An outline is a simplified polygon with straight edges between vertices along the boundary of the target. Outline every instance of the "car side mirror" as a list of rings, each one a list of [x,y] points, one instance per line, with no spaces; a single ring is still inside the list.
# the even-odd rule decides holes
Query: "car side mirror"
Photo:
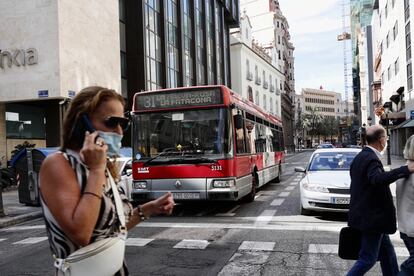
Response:
[[[295,172],[299,172],[304,173],[306,172],[306,169],[302,167],[295,167],[294,170]]]
[[[128,177],[132,175],[132,169],[127,169],[126,172],[126,174]]]

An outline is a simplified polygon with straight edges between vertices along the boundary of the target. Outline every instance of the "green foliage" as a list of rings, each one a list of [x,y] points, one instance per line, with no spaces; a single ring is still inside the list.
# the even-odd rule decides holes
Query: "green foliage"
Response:
[[[12,154],[11,158],[12,160],[14,156],[22,150],[26,148],[33,148],[37,145],[36,144],[32,144],[27,141],[25,141],[21,144],[16,145],[14,150],[10,153]]]

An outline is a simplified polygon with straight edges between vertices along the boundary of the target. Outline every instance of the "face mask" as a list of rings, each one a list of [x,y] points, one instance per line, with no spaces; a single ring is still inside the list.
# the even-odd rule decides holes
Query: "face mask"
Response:
[[[98,135],[103,139],[104,139],[105,143],[108,147],[107,155],[111,157],[118,156],[121,146],[121,141],[123,137],[124,136],[113,132],[108,132],[98,131]]]

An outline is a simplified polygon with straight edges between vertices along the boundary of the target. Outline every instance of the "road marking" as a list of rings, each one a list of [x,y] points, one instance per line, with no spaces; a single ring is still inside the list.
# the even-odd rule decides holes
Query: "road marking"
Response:
[[[290,193],[291,192],[282,192],[277,196],[282,197],[288,197]]]
[[[251,242],[245,241],[233,255],[228,262],[222,269],[218,274],[218,276],[239,275],[260,275],[263,268],[271,254],[274,246],[274,243],[270,242]]]
[[[239,246],[238,250],[260,251],[273,251],[275,244],[275,242],[265,242],[247,241],[243,241],[241,245]]]
[[[295,189],[295,186],[289,186],[284,189],[286,191],[291,191]]]
[[[226,217],[235,216],[236,213],[235,212],[239,207],[240,209],[240,205],[236,205],[236,206],[227,212],[225,213],[218,213],[214,216],[224,216]]]
[[[265,225],[266,224],[273,219],[274,216],[277,210],[265,210],[256,218],[255,222],[255,226],[257,224],[261,225]]]
[[[206,240],[182,240],[174,246],[174,248],[179,249],[204,249],[208,246],[209,242]]]
[[[338,252],[338,245],[336,244],[309,244],[308,249],[308,253],[315,254],[337,254]],[[397,256],[401,257],[405,257],[409,256],[408,250],[404,247],[394,247]]]
[[[126,241],[126,245],[129,246],[137,246],[141,247],[146,245],[155,239],[136,238],[128,238]]]
[[[25,230],[40,229],[44,229],[45,227],[45,225],[37,225],[33,226],[19,226],[11,227],[3,229],[0,230],[1,231],[20,231]]]
[[[33,244],[41,242],[48,239],[47,237],[30,237],[32,238],[28,238],[17,242],[12,243],[15,244]]]
[[[7,239],[5,238],[1,238],[0,241],[1,242]]]
[[[285,199],[277,199],[273,200],[270,204],[272,206],[279,206],[283,203]]]

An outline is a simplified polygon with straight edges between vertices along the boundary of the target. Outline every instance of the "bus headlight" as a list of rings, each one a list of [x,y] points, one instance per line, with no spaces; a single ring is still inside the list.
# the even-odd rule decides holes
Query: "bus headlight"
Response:
[[[147,189],[147,182],[145,181],[136,181],[138,182],[134,182],[133,185],[134,189]]]
[[[227,188],[234,187],[235,185],[235,180],[233,179],[229,180],[214,180],[213,183],[213,187],[216,188]]]

